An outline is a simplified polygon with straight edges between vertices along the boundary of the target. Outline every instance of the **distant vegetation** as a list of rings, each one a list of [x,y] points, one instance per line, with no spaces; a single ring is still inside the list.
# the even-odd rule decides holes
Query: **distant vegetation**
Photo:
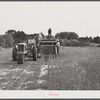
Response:
[[[100,37],[99,36],[93,37],[87,37],[89,36],[83,37],[79,37],[79,35],[77,33],[73,32],[62,32],[58,33],[54,36],[51,37],[54,38],[59,39],[62,46],[93,46],[93,44],[98,44],[99,47],[100,45],[99,46],[100,41]],[[24,31],[20,31],[12,30],[13,29],[6,31],[5,34],[0,36],[0,47],[7,48],[11,47],[17,44],[18,42],[26,40],[30,37],[36,37],[34,36],[38,33],[28,34],[27,35]],[[41,36],[46,38],[49,36],[45,36],[42,32],[41,34],[43,35]]]
[[[27,34],[23,31],[9,30],[6,32],[5,33],[5,34],[0,36],[0,47],[6,48],[4,47],[8,48],[11,47],[15,45],[19,42],[27,40],[29,37],[33,37],[32,38],[36,36],[37,33],[31,34]],[[45,37],[45,35],[41,33],[42,37]]]
[[[15,44],[22,40],[26,40],[27,36],[23,31],[7,30],[9,31],[5,32],[5,34],[0,36],[0,46],[3,47],[11,47]]]
[[[54,36],[59,39],[60,39],[61,45],[64,46],[96,46],[92,44],[98,44],[98,47],[100,42],[100,37],[98,36],[91,38],[93,37],[87,37],[89,36],[83,37],[79,37],[77,33],[73,32],[62,32],[58,33]]]

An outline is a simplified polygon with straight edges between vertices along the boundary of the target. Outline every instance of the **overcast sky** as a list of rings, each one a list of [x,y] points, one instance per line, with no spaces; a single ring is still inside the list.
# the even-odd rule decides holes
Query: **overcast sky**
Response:
[[[28,34],[37,33],[43,32],[46,36],[49,27],[52,28],[52,34],[54,35],[59,32],[64,31],[76,32],[79,36],[100,36],[100,2],[70,2],[66,1],[68,2],[0,2],[0,34],[5,34],[5,30],[6,31],[10,29],[14,29],[17,31],[23,31]]]

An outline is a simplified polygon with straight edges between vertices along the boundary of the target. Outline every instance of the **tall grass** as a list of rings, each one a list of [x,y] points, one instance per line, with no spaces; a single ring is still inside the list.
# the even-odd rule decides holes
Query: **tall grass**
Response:
[[[57,67],[52,68],[50,71],[49,77],[48,80],[48,89],[53,90],[99,90],[100,88],[100,48],[88,47],[83,48],[77,47],[78,48],[72,47],[67,47],[60,50],[60,55],[56,60],[54,59],[51,60],[47,63],[52,66],[54,65]]]
[[[81,41],[74,39],[69,40],[65,39],[64,39],[62,40],[61,41],[61,45],[64,46],[79,47],[90,46],[91,46],[91,43],[86,41]]]

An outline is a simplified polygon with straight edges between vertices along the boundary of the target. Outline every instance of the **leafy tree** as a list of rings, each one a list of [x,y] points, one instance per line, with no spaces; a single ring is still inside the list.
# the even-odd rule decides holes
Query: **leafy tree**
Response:
[[[82,42],[93,42],[93,38],[91,37],[85,36],[87,37],[79,37],[78,40]]]
[[[0,47],[5,47],[5,42],[4,35],[1,35],[0,38]]]
[[[96,37],[94,37],[94,42],[96,43],[100,43],[100,37],[98,36]]]
[[[78,34],[77,34],[74,32],[61,32],[59,33],[58,33],[54,36],[57,38],[66,39],[70,40],[71,39],[78,39]]]
[[[14,42],[14,41],[13,37],[11,33],[6,32],[5,37],[5,43],[6,47],[12,47]]]
[[[68,37],[69,41],[71,39],[78,39],[78,34],[77,34],[74,32],[69,32]]]

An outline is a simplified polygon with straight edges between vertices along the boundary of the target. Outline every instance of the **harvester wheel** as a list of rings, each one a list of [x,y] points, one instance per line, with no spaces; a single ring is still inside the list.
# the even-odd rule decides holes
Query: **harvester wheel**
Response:
[[[55,46],[55,54],[54,54],[56,58],[57,56],[57,46]]]
[[[59,55],[59,49],[60,49],[58,45],[57,47],[57,55]]]
[[[33,61],[37,61],[37,48],[35,47],[33,47],[32,52],[33,57]]]
[[[17,63],[19,64],[23,64],[24,62],[24,55],[20,54],[18,54],[17,57]]]
[[[17,51],[16,47],[14,47],[12,53],[12,57],[13,61],[17,61]]]

